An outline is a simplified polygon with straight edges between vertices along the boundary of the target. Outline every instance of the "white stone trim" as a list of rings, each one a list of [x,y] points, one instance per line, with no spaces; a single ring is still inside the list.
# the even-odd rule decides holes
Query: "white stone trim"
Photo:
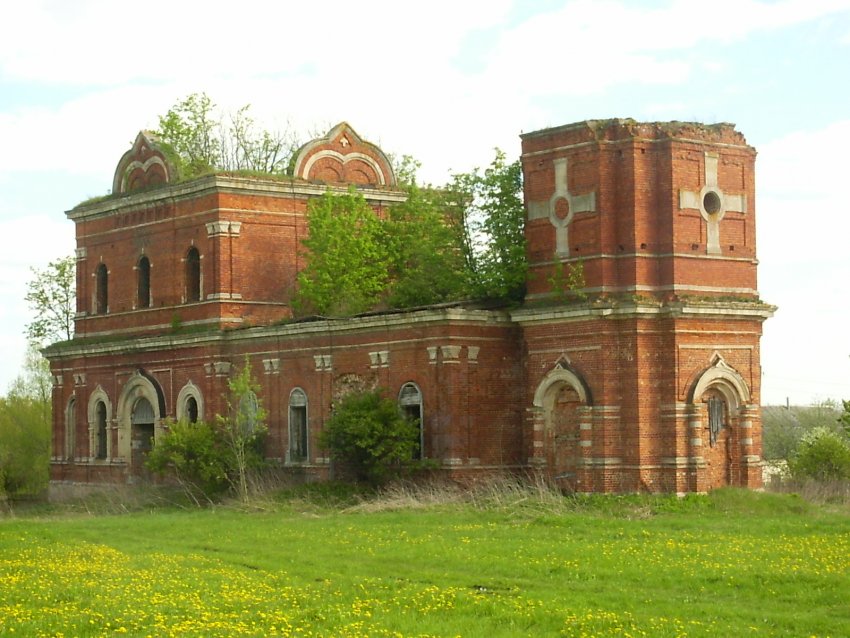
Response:
[[[262,361],[265,373],[268,374],[278,375],[280,372],[280,358],[270,358],[268,359],[263,359]]]
[[[726,398],[730,411],[736,410],[742,405],[749,404],[751,395],[748,385],[742,376],[733,368],[726,363],[722,356],[714,354],[712,365],[702,373],[694,385],[693,400],[697,401],[711,386],[717,388]]]
[[[535,407],[544,408],[544,400],[551,387],[560,383],[566,384],[572,387],[577,393],[582,403],[587,404],[588,399],[584,384],[580,378],[570,370],[558,367],[546,374],[539,384],[534,396],[533,403]]]
[[[205,225],[207,231],[208,237],[227,236],[231,236],[236,237],[240,236],[242,222],[221,220],[220,221],[210,222]]]
[[[331,149],[324,149],[313,154],[305,163],[300,173],[295,175],[307,181],[310,170],[315,163],[319,160],[327,157],[331,157],[339,161],[343,166],[353,160],[358,160],[362,161],[375,171],[378,182],[380,186],[386,186],[386,180],[383,171],[375,160],[371,157],[365,154],[357,152],[348,153],[344,155]]]
[[[118,433],[118,457],[130,464],[132,463],[131,445],[132,441],[132,416],[133,408],[139,398],[145,398],[151,406],[154,412],[154,440],[163,434],[162,423],[164,415],[160,413],[159,396],[156,388],[150,380],[139,372],[135,372],[125,384],[117,401],[116,418]]]

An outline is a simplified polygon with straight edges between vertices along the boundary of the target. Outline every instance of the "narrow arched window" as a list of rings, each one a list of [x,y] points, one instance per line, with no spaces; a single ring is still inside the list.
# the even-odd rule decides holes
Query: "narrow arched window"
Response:
[[[308,460],[308,440],[307,397],[304,391],[299,388],[295,388],[290,394],[289,409],[289,460],[292,462],[302,462]]]
[[[193,246],[189,250],[186,256],[185,263],[186,293],[186,302],[188,303],[201,301],[201,278],[200,255],[197,249]]]
[[[76,400],[71,397],[66,411],[65,430],[65,458],[71,460],[75,457],[76,437]]]
[[[96,418],[95,436],[96,440],[96,459],[107,459],[107,429],[106,406],[104,402],[99,401],[96,406],[95,414]]]
[[[106,265],[102,263],[97,266],[95,277],[95,314],[106,314],[108,311],[108,271]]]
[[[418,431],[417,444],[414,450],[413,458],[416,459],[422,458],[423,444],[423,405],[421,389],[414,383],[406,383],[402,387],[399,393],[399,406],[404,416],[416,424]]]
[[[146,308],[150,307],[151,301],[150,270],[150,261],[146,256],[142,256],[139,261],[137,267],[138,294],[137,303],[137,308]]]

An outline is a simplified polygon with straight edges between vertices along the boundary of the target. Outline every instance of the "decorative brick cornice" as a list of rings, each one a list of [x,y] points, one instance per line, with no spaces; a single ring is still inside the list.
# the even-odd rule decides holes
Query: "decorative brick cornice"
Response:
[[[238,177],[222,175],[209,175],[190,181],[126,195],[122,197],[113,197],[89,204],[83,204],[65,213],[68,218],[75,221],[87,220],[105,217],[164,201],[177,203],[183,200],[191,200],[211,192],[231,192],[240,194],[298,197],[320,197],[329,191],[341,194],[348,193],[349,185],[338,185],[315,184],[295,179],[277,179],[257,177]],[[370,202],[388,203],[403,202],[408,196],[402,191],[373,188],[358,188],[357,192]]]
[[[521,325],[535,323],[559,322],[573,320],[583,320],[595,317],[625,318],[636,317],[707,316],[763,320],[772,317],[778,307],[759,302],[717,301],[706,300],[697,302],[622,302],[606,301],[557,306],[557,305],[535,308],[523,308],[511,312],[511,318]]]
[[[460,324],[470,326],[510,326],[512,322],[507,312],[453,307],[399,313],[372,315],[361,317],[331,319],[258,327],[227,332],[214,329],[218,319],[193,322],[184,322],[184,326],[193,325],[212,324],[209,332],[200,332],[151,336],[140,336],[137,328],[109,331],[101,333],[88,333],[87,337],[110,338],[101,342],[84,341],[77,343],[71,341],[52,345],[45,349],[46,356],[67,356],[117,354],[131,352],[165,350],[185,346],[232,344],[257,340],[301,338],[326,335],[330,332],[337,334],[365,333],[446,324]],[[170,323],[145,328],[170,329]],[[228,322],[241,322],[242,318],[227,318]]]

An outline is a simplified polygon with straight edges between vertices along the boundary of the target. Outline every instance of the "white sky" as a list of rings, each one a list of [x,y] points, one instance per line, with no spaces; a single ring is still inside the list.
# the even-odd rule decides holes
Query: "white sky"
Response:
[[[781,308],[767,323],[762,343],[763,403],[801,403],[850,397],[850,198],[842,191],[850,145],[850,0],[728,0],[634,1],[594,0],[374,2],[186,1],[30,0],[4,5],[0,42],[0,235],[5,241],[0,257],[0,388],[6,388],[22,365],[29,312],[23,300],[30,269],[74,250],[73,225],[62,213],[88,197],[108,193],[116,163],[140,129],[156,127],[157,117],[189,93],[204,91],[225,110],[252,103],[252,114],[266,126],[316,130],[343,120],[388,152],[413,155],[423,163],[422,178],[443,184],[451,172],[487,165],[496,146],[517,157],[521,132],[588,119],[630,117],[641,120],[733,121],[760,153],[756,168],[761,298]]]

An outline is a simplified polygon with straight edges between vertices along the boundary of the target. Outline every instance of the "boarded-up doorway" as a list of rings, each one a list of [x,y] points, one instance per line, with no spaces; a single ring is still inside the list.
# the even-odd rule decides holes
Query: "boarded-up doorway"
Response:
[[[546,452],[546,460],[550,475],[559,487],[568,491],[575,491],[577,487],[580,454],[579,437],[580,439],[579,409],[583,404],[580,396],[576,389],[564,382],[551,386],[544,401],[544,448]]]
[[[132,458],[131,462],[133,473],[139,475],[146,475],[144,464],[147,455],[151,450],[154,444],[155,416],[153,407],[146,398],[140,397],[134,405],[131,416],[131,442]]]

